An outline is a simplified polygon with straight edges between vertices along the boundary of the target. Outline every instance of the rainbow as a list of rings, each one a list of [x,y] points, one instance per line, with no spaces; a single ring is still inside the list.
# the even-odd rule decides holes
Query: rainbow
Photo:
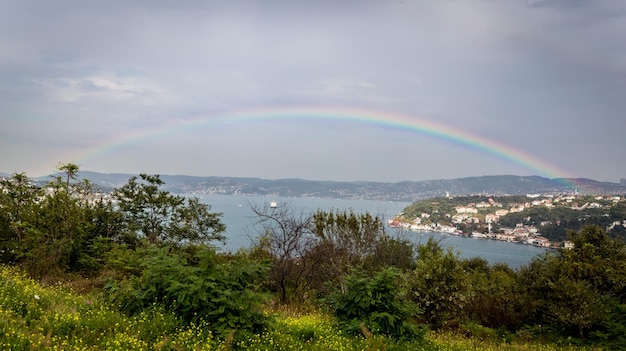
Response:
[[[524,151],[495,140],[490,139],[450,126],[404,114],[350,107],[265,107],[259,108],[218,113],[211,116],[205,116],[197,117],[191,120],[172,122],[166,125],[153,129],[136,131],[128,133],[95,145],[70,156],[71,162],[81,164],[100,155],[109,153],[118,148],[145,140],[194,129],[203,126],[219,123],[235,124],[250,121],[306,120],[311,121],[341,121],[359,123],[429,135],[439,139],[482,152],[521,166],[528,169],[538,175],[554,179],[574,178],[567,172]],[[565,181],[566,187],[575,188],[574,184]]]

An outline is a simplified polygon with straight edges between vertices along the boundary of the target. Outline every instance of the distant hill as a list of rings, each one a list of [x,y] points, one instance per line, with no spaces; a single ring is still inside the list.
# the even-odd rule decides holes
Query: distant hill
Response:
[[[397,183],[320,181],[297,179],[284,179],[272,180],[257,178],[219,177],[214,176],[204,177],[180,175],[161,175],[161,179],[165,182],[165,189],[174,193],[196,194],[265,195],[291,197],[309,197],[403,201],[411,202],[426,198],[449,195],[453,196],[477,194],[502,195],[522,195],[532,193],[553,194],[578,192],[582,194],[626,194],[626,185],[618,183],[602,182],[589,179],[551,179],[538,176],[530,176],[502,175],[419,181],[406,181]],[[85,171],[80,171],[79,179],[87,179],[104,191],[109,191],[125,184],[132,175],[116,173],[108,174]],[[48,182],[51,177],[42,177],[36,180],[42,182]],[[576,190],[571,185],[566,184],[576,184]]]

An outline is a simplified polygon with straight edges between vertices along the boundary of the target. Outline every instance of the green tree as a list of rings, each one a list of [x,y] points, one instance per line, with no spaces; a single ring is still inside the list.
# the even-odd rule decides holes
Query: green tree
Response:
[[[585,226],[580,231],[570,233],[571,240],[574,244],[574,248],[570,250],[561,250],[559,256],[563,264],[566,275],[577,280],[583,280],[589,283],[593,289],[616,299],[622,303],[626,303],[626,245],[621,240],[611,239],[604,230],[597,226]]]
[[[547,309],[549,320],[554,324],[563,326],[576,328],[578,335],[581,339],[585,337],[585,331],[597,324],[601,323],[603,318],[608,311],[606,302],[598,291],[593,289],[589,283],[584,280],[572,279],[567,276],[563,275],[554,279],[554,285],[551,286],[550,299]]]
[[[142,234],[150,244],[158,244],[209,243],[216,240],[225,241],[223,234],[225,227],[220,221],[221,213],[210,213],[210,206],[199,202],[197,198],[189,199],[171,194],[167,191],[159,189],[164,184],[159,175],[152,175],[140,174],[140,180],[136,177],[131,177],[125,185],[115,190],[113,195],[116,200],[120,210],[124,215],[125,221],[129,234]]]
[[[56,169],[64,173],[65,183],[65,188],[67,194],[68,192],[69,195],[70,189],[70,180],[75,180],[77,177],[79,170],[79,166],[73,163],[69,163],[65,164],[60,164]]]
[[[469,277],[472,292],[465,308],[470,318],[485,326],[493,328],[500,328],[504,327],[511,330],[521,327],[526,320],[528,312],[526,307],[530,302],[526,297],[523,287],[520,285],[517,273],[505,264],[498,264],[490,266],[487,261],[481,258],[472,258],[462,262],[463,266]]]
[[[382,219],[367,212],[358,214],[351,210],[319,211],[313,214],[313,232],[319,241],[315,250],[317,255],[325,258],[318,269],[320,274],[326,275],[323,280],[332,284],[337,284],[345,292],[344,277],[355,267],[360,266],[373,273],[385,267],[393,266],[402,269],[412,269],[413,255],[413,247],[408,240],[403,240],[398,237],[392,237],[387,233]]]
[[[621,319],[622,313],[613,313],[611,309],[620,310],[625,305],[624,287],[626,283],[626,251],[624,243],[616,239],[611,239],[604,230],[596,226],[585,226],[580,230],[569,235],[574,243],[574,248],[570,250],[563,249],[553,254],[534,260],[520,271],[521,286],[526,287],[526,294],[534,301],[533,310],[533,322],[562,329],[562,336],[569,336],[587,338],[591,335],[619,335],[619,331],[624,330],[625,323]],[[621,318],[615,321],[611,318]]]
[[[38,199],[42,194],[41,189],[33,184],[29,178],[23,173],[14,173],[11,178],[6,178],[0,179],[0,224],[0,262],[9,263],[16,263],[19,257],[23,255],[24,247],[24,242],[27,236],[28,232],[32,228]]]
[[[80,183],[71,183],[70,179],[75,181],[78,167],[72,164],[58,166],[58,170],[65,172],[65,176],[59,175],[46,185],[45,191],[33,185],[23,173],[14,175],[11,179],[4,179],[1,185],[0,205],[4,210],[0,216],[0,223],[2,223],[2,246],[6,247],[2,256],[3,261],[21,265],[32,275],[40,277],[64,273],[70,271],[79,272],[93,271],[101,267],[103,253],[106,249],[107,239],[99,237],[93,232],[94,216],[91,184],[86,180]],[[94,264],[100,259],[100,265]],[[90,257],[96,254],[100,257]]]
[[[85,267],[80,265],[85,260],[94,238],[92,230],[93,224],[90,210],[92,205],[89,201],[80,201],[78,189],[80,184],[71,184],[69,180],[75,180],[78,168],[75,164],[59,165],[58,170],[65,172],[65,176],[57,176],[48,184],[46,193],[38,202],[34,224],[29,232],[24,264],[32,275],[43,277],[47,275],[61,274],[68,271],[82,271]],[[89,197],[91,193],[83,192],[82,197]],[[87,191],[91,191],[90,187]]]
[[[465,271],[462,262],[454,252],[449,247],[446,251],[432,237],[426,243],[418,247],[418,257],[415,270],[408,275],[409,283],[410,299],[416,303],[424,312],[425,321],[436,328],[442,327],[446,321],[460,319],[466,314],[464,309],[472,297],[469,276]]]

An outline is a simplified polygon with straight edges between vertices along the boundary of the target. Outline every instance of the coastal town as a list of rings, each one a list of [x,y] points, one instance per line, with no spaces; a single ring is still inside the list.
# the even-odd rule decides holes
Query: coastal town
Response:
[[[588,221],[592,223],[597,216],[603,220],[594,221],[603,224],[607,232],[626,230],[626,215],[618,216],[624,211],[615,211],[616,208],[624,208],[626,203],[623,196],[610,195],[608,196],[528,194],[524,196],[482,196],[452,197],[448,195],[444,198],[427,199],[413,204],[392,219],[388,220],[388,226],[416,232],[436,232],[482,239],[489,239],[548,248],[572,248],[573,244],[569,240],[555,239],[544,233],[548,228],[567,225],[558,218],[552,218],[557,211],[576,217],[577,222]],[[568,230],[577,228],[564,228]]]
[[[453,235],[531,245],[548,248],[570,248],[572,243],[568,241],[568,232],[579,230],[582,224],[597,224],[611,236],[620,236],[626,240],[626,197],[623,193],[617,194],[610,192],[600,195],[570,193],[554,194],[500,195],[452,195],[448,192],[443,192],[445,196],[422,199],[411,204],[387,223],[389,227],[418,232],[435,232]],[[113,201],[109,190],[100,190],[90,182],[79,182],[77,186],[75,195],[79,200],[91,205]],[[41,185],[40,199],[59,190],[48,185]],[[12,178],[0,177],[7,185],[26,175],[16,175]],[[28,183],[35,187],[37,183],[28,179]]]

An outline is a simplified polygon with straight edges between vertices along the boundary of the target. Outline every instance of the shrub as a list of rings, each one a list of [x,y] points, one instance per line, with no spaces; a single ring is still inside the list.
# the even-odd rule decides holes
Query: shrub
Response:
[[[243,255],[237,255],[224,262],[219,262],[214,251],[208,248],[200,249],[195,253],[191,264],[183,255],[166,248],[148,250],[149,255],[140,261],[142,271],[139,276],[135,276],[125,282],[111,282],[105,288],[106,296],[123,311],[134,314],[156,306],[162,307],[178,316],[184,323],[206,323],[216,335],[224,336],[233,330],[259,331],[265,327],[267,319],[260,310],[266,298],[257,288],[266,273],[266,265],[247,260]]]
[[[346,276],[346,293],[336,292],[328,297],[340,326],[349,333],[356,334],[360,332],[368,337],[370,333],[387,335],[399,340],[414,340],[423,338],[423,331],[415,324],[409,321],[412,317],[420,312],[417,307],[405,299],[405,292],[400,284],[401,272],[394,268],[386,268],[369,277],[359,272]]]
[[[408,275],[408,281],[411,300],[424,310],[424,319],[434,328],[441,328],[449,321],[463,319],[466,313],[465,308],[472,295],[472,290],[470,284],[469,275],[465,270],[459,257],[449,248],[445,251],[438,242],[431,238],[426,243],[418,247],[418,258],[415,270]]]

